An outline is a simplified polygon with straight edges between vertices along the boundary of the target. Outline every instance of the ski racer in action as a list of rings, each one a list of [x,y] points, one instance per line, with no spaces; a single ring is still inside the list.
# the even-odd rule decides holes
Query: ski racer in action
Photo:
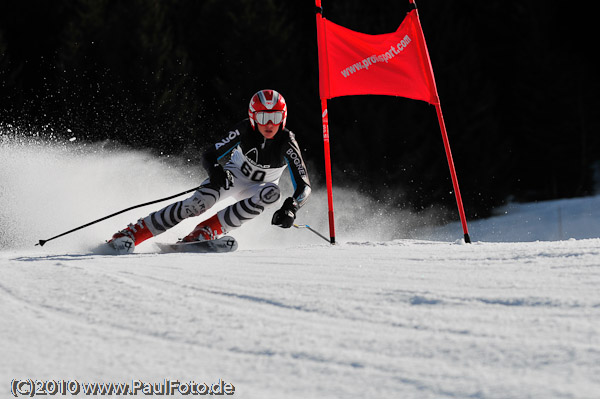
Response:
[[[295,191],[272,216],[271,224],[284,228],[290,228],[293,224],[298,210],[306,201],[311,191],[307,170],[294,134],[286,128],[287,106],[283,96],[275,90],[260,90],[250,99],[247,118],[235,125],[224,138],[209,148],[203,155],[203,165],[210,175],[189,198],[171,204],[141,219],[113,235],[107,244],[118,254],[132,253],[137,245],[172,228],[186,218],[200,215],[225,198],[233,197],[238,202],[223,209],[200,224],[179,242],[215,240],[259,215],[266,209],[276,204],[281,196],[278,183],[285,169],[289,166]],[[219,160],[228,155],[230,160],[223,167]]]

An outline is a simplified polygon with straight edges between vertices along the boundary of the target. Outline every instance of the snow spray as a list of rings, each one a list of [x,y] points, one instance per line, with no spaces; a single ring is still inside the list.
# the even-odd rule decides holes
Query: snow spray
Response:
[[[0,250],[32,247],[41,239],[50,237],[135,204],[148,202],[180,192],[200,184],[207,175],[200,166],[192,167],[175,158],[164,159],[148,152],[123,148],[113,143],[80,143],[77,138],[46,140],[31,134],[19,134],[0,127]],[[339,242],[385,240],[410,236],[414,231],[413,225],[423,222],[422,216],[388,207],[350,188],[335,188],[335,202]],[[264,214],[233,233],[240,243],[240,249],[306,245],[327,245],[309,232],[295,229],[283,232],[279,227],[270,225],[271,214]],[[59,239],[47,245],[46,251],[87,251],[110,238],[112,234],[157,209],[157,204],[120,215]],[[313,193],[308,202],[298,213],[296,223],[307,224],[321,232],[327,232],[326,190],[313,187]],[[201,219],[191,217],[155,239],[164,242],[174,241],[187,234]],[[286,171],[280,182],[284,198],[294,193],[291,181]],[[151,252],[155,249],[153,245],[143,245],[135,252]],[[207,212],[207,217],[233,202],[229,201]]]

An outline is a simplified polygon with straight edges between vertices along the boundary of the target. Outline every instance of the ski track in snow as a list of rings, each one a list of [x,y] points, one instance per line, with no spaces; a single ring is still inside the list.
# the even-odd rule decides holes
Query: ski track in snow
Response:
[[[600,390],[600,350],[599,327],[600,239],[557,242],[519,243],[475,243],[471,245],[426,241],[402,240],[380,243],[348,243],[329,248],[326,244],[283,249],[243,250],[228,255],[146,254],[123,256],[1,253],[2,279],[0,286],[3,342],[0,347],[6,361],[0,368],[5,383],[15,377],[66,378],[84,381],[161,381],[165,378],[201,381],[225,380],[236,385],[236,396],[249,398],[342,397],[486,398],[561,397],[593,398]]]
[[[55,147],[24,145],[3,153],[0,219],[5,223],[0,235],[15,234],[15,243],[0,250],[0,393],[7,398],[12,378],[75,379],[81,382],[162,382],[165,378],[210,383],[223,379],[236,387],[234,398],[600,398],[600,247],[595,198],[560,202],[562,229],[578,232],[577,239],[536,241],[537,231],[556,232],[556,202],[539,204],[540,214],[530,207],[512,209],[503,216],[473,223],[471,246],[455,239],[461,228],[455,224],[428,233],[429,239],[389,239],[398,230],[382,219],[415,217],[404,213],[379,215],[367,212],[369,202],[354,194],[354,206],[375,229],[351,227],[353,204],[337,198],[340,245],[330,246],[306,230],[284,231],[268,227],[267,216],[235,234],[241,249],[231,254],[157,254],[151,242],[139,247],[140,253],[120,257],[95,254],[90,248],[132,219],[131,214],[33,249],[31,244],[95,218],[88,215],[98,206],[98,215],[194,186],[177,172],[137,154],[72,155]],[[146,160],[146,170],[132,187],[121,182],[105,157],[113,156],[121,166]],[[298,217],[325,233],[323,201],[318,192]],[[490,232],[494,238],[522,237],[521,242],[494,242],[485,234]],[[165,234],[161,241],[174,239],[190,226],[177,227],[178,231]],[[44,199],[45,206],[32,207],[28,193]],[[94,171],[88,177],[71,180],[73,166],[80,173]],[[51,175],[35,175],[42,162]],[[12,178],[11,167],[21,171],[20,179]],[[578,214],[587,221],[573,229]],[[456,232],[453,239],[441,240],[450,230]],[[32,149],[39,155],[23,163]],[[58,211],[47,211],[56,202]],[[20,203],[13,199],[25,195]]]

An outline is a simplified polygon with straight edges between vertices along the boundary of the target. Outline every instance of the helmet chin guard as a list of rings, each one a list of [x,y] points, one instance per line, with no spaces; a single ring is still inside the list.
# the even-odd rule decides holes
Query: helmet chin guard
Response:
[[[285,100],[279,92],[269,89],[264,89],[253,95],[250,101],[248,111],[249,119],[253,129],[256,129],[256,125],[262,121],[266,123],[269,121],[273,122],[277,120],[281,120],[280,127],[282,130],[285,126],[287,118],[287,108]],[[269,113],[280,113],[281,117],[278,116],[270,118],[263,115]],[[257,119],[257,115],[259,112],[261,117]]]

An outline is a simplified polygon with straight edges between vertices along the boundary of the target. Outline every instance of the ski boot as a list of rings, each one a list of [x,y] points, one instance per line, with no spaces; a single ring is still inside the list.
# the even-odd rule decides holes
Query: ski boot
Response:
[[[214,240],[223,236],[226,232],[226,231],[220,222],[217,215],[215,215],[197,225],[192,232],[182,239],[180,242],[207,241]]]
[[[141,218],[136,224],[129,224],[125,229],[115,233],[107,243],[109,247],[113,249],[115,253],[119,255],[133,253],[135,246],[152,237],[153,235]]]

